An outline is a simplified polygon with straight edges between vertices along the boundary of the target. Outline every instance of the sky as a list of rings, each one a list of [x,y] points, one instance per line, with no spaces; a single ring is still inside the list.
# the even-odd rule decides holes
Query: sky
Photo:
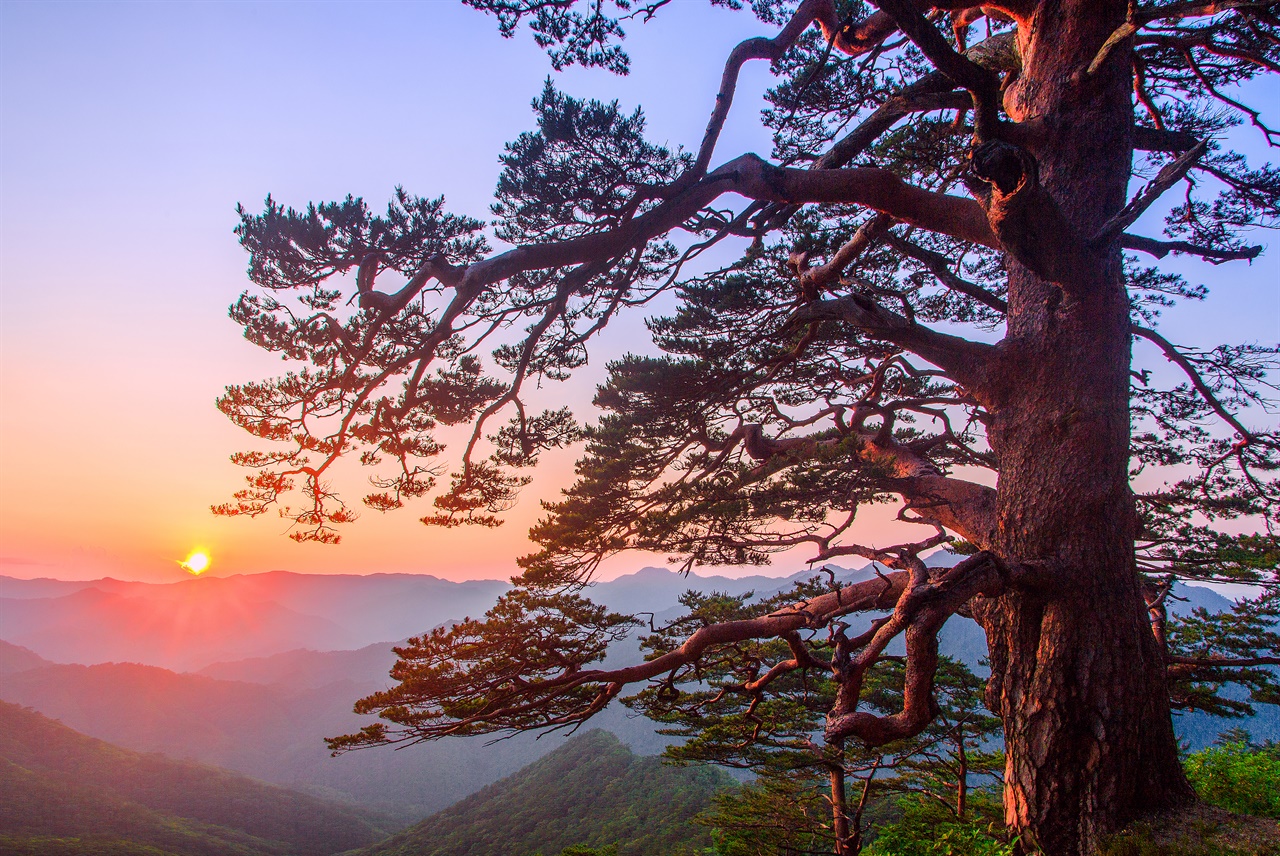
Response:
[[[551,64],[525,33],[504,41],[492,19],[454,2],[0,2],[0,575],[164,581],[183,577],[178,562],[197,546],[210,552],[214,574],[284,570],[327,573],[420,572],[455,579],[509,577],[516,556],[529,551],[526,529],[571,477],[572,452],[547,456],[522,500],[499,530],[425,528],[411,509],[383,516],[368,510],[335,547],[290,542],[278,517],[215,519],[208,509],[239,487],[244,473],[227,460],[246,440],[213,406],[224,385],[276,375],[282,364],[245,342],[225,310],[246,286],[246,257],[232,235],[237,201],[254,209],[268,193],[291,206],[354,194],[380,209],[398,184],[422,196],[446,195],[449,210],[485,218],[504,143],[533,125],[528,102],[539,93]],[[556,80],[567,93],[645,106],[651,140],[697,147],[727,53],[743,37],[772,33],[750,16],[680,0],[647,24],[628,26],[629,77],[573,69]],[[1273,252],[1250,266],[1194,270],[1221,285],[1216,302],[1166,319],[1164,329],[1178,339],[1280,341],[1280,266]],[[768,66],[748,65],[719,149],[724,157],[771,148],[757,119]],[[642,319],[634,315],[592,351],[591,365],[557,393],[577,405],[587,401],[607,359],[643,345]],[[612,562],[611,574],[662,563],[662,556],[630,555]],[[1267,117],[1280,122],[1280,95],[1259,91]],[[873,542],[885,523],[872,514],[864,524]],[[795,571],[805,557],[787,555],[776,571]]]

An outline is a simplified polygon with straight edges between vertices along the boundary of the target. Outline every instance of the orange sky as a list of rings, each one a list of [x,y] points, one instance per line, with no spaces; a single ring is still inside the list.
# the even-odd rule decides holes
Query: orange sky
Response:
[[[225,310],[246,285],[244,255],[232,235],[237,201],[253,207],[269,192],[292,205],[357,193],[381,208],[398,182],[423,195],[447,194],[452,211],[485,216],[503,143],[532,125],[529,105],[551,68],[531,39],[501,40],[492,20],[458,4],[0,4],[0,246],[0,575],[172,580],[185,574],[178,564],[197,544],[211,552],[213,575],[281,569],[311,572],[421,571],[451,578],[511,576],[542,496],[553,497],[571,475],[572,455],[547,456],[534,485],[500,530],[428,529],[417,523],[428,504],[384,516],[368,510],[335,547],[290,542],[280,518],[215,519],[208,506],[229,499],[244,473],[226,460],[249,439],[213,407],[224,385],[278,374],[282,365],[244,342]],[[655,102],[650,124],[676,143],[697,139],[728,47],[757,28],[748,17],[719,12],[717,37],[677,28],[639,33],[631,41],[636,57],[655,54],[706,97],[681,101],[644,97],[643,79],[574,72],[563,79],[577,94]],[[629,334],[593,355],[593,369],[555,393],[580,404],[588,400],[604,359],[624,352]],[[742,146],[767,147],[748,94],[740,126],[760,138]],[[357,75],[334,75],[328,56],[371,64]],[[636,556],[618,563],[619,571],[659,562],[662,557]],[[363,475],[351,473],[347,498],[358,500]],[[756,92],[767,79],[756,69]],[[373,73],[385,84],[367,87]]]
[[[197,545],[209,550],[217,575],[280,569],[309,572],[423,572],[456,579],[510,577],[541,497],[554,497],[571,475],[572,454],[547,455],[533,485],[501,529],[428,529],[417,523],[427,503],[385,516],[370,511],[344,532],[342,546],[298,545],[283,536],[283,521],[213,518],[208,506],[229,499],[244,474],[226,461],[248,438],[218,413],[213,404],[225,384],[268,377],[283,366],[243,341],[225,310],[246,285],[244,255],[231,233],[237,201],[254,208],[269,191],[291,206],[356,193],[381,208],[397,183],[422,196],[445,193],[454,212],[485,216],[503,144],[532,124],[528,103],[540,90],[550,64],[527,36],[502,41],[492,20],[456,4],[194,4],[0,3],[0,557],[0,575],[175,580],[185,573],[177,564]],[[625,79],[581,70],[563,74],[557,83],[573,94],[645,105],[652,139],[690,146],[700,138],[725,56],[738,40],[763,31],[749,16],[692,4],[671,4],[650,26],[628,26],[634,73]],[[1280,271],[1274,251],[1251,266],[1214,269],[1231,280],[1231,295],[1219,294],[1211,312],[1190,314],[1181,329],[1232,340],[1280,340]],[[757,116],[768,69],[748,65],[720,148],[727,154],[771,149]],[[642,344],[644,328],[635,316],[594,349],[591,368],[552,395],[579,405],[587,401],[605,360]],[[893,535],[881,506],[868,511],[860,540],[885,544]],[[610,565],[615,574],[664,560],[636,554]],[[797,569],[805,555],[779,561],[779,574]],[[352,474],[347,495],[357,499],[362,475]],[[673,80],[688,97],[671,98]]]

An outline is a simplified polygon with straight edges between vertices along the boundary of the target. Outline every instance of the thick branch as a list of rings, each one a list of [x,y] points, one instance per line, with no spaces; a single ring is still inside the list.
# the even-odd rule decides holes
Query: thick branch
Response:
[[[856,327],[873,337],[891,342],[918,355],[941,368],[981,399],[986,386],[988,372],[995,349],[990,345],[935,331],[886,309],[863,295],[853,294],[833,299],[812,302],[801,307],[792,318],[793,324],[821,320],[839,320]]]
[[[858,204],[886,213],[900,221],[996,249],[1002,248],[993,232],[981,205],[974,200],[926,190],[907,183],[890,171],[876,168],[853,168],[834,170],[798,170],[773,166],[753,155],[745,155],[717,172],[723,172],[733,165],[736,173],[734,191],[755,200],[797,203]]]
[[[815,268],[804,268],[804,258],[792,258],[797,270],[801,292],[812,299],[831,284],[839,279],[844,270],[886,234],[888,229],[893,223],[893,219],[887,215],[881,214],[859,227],[851,239],[838,250],[827,263]]]
[[[936,68],[959,86],[969,90],[973,97],[976,119],[976,137],[980,142],[993,137],[998,127],[999,81],[992,72],[955,51],[936,27],[925,18],[912,0],[878,0],[877,5],[893,19],[901,30],[933,63]]]
[[[599,694],[585,708],[558,718],[565,723],[584,721],[620,692],[625,685],[658,678],[697,661],[709,648],[756,639],[785,637],[800,630],[823,627],[831,620],[853,612],[893,609],[909,582],[907,572],[897,572],[858,583],[850,584],[760,617],[720,623],[700,628],[678,648],[640,664],[613,670],[569,670],[551,679],[527,686],[505,706],[437,725],[415,726],[415,739],[429,739],[469,730],[476,726],[488,726],[488,730],[500,730],[506,727],[503,720],[519,712],[536,709],[548,700],[562,696],[576,688],[592,685],[600,686]],[[547,725],[563,724],[554,720]]]
[[[887,473],[880,481],[885,490],[901,494],[908,510],[916,514],[919,522],[929,523],[958,534],[983,550],[992,546],[996,527],[996,491],[984,485],[943,475],[940,469],[924,455],[876,430],[854,429],[861,443],[858,452],[859,459]],[[759,424],[745,424],[739,426],[720,444],[703,443],[710,450],[720,452],[722,462],[739,442],[754,460],[767,461],[779,455],[801,455],[814,447],[836,442],[809,438],[770,439]],[[883,557],[868,554],[867,548],[853,545],[831,546],[814,535],[803,540],[818,542],[822,549],[813,561],[822,561],[842,555],[862,555],[878,560]]]
[[[1105,247],[1113,241],[1130,225],[1136,221],[1147,208],[1185,176],[1187,172],[1207,151],[1207,142],[1201,141],[1196,145],[1162,168],[1153,180],[1143,187],[1125,207],[1108,221],[1089,242],[1096,247]]]
[[[905,223],[998,249],[1000,245],[989,225],[981,205],[973,200],[931,191],[907,183],[888,170],[865,168],[813,171],[775,167],[753,154],[745,154],[725,164],[692,186],[617,228],[565,241],[524,245],[462,268],[423,270],[420,275],[434,276],[469,295],[477,296],[484,287],[526,271],[570,266],[597,259],[617,257],[681,225],[724,193],[735,192],[753,200],[789,203],[858,204],[881,211]]]
[[[993,554],[981,553],[967,559],[944,573],[934,583],[923,580],[920,567],[912,571],[911,584],[897,604],[891,619],[862,651],[838,694],[836,706],[828,714],[824,737],[829,743],[853,736],[872,747],[919,734],[936,715],[938,707],[933,692],[939,658],[937,634],[943,623],[961,607],[977,595],[994,596],[1005,590],[1007,570]],[[907,656],[902,709],[894,714],[883,716],[855,709],[865,668],[889,640],[905,627]]]

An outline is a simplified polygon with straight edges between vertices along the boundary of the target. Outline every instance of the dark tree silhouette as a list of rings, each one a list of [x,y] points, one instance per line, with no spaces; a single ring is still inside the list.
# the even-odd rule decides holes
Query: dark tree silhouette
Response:
[[[777,34],[745,41],[730,53],[705,136],[695,151],[671,150],[645,141],[643,115],[546,89],[534,104],[538,126],[506,147],[490,233],[511,249],[492,251],[478,222],[401,191],[383,216],[354,198],[295,211],[268,199],[264,213],[243,212],[239,231],[259,293],[244,295],[231,311],[252,342],[302,364],[283,378],[229,388],[220,408],[273,449],[235,456],[257,473],[222,513],[255,515],[279,506],[299,539],[330,541],[354,513],[330,488],[329,467],[347,455],[374,469],[367,506],[385,511],[433,494],[428,523],[496,525],[542,451],[586,439],[577,481],[532,532],[542,551],[524,559],[516,587],[488,616],[420,637],[401,649],[395,687],[359,703],[388,722],[334,742],[334,748],[579,724],[637,682],[674,700],[702,691],[707,667],[771,639],[782,643],[768,658],[743,657],[714,687],[753,703],[781,683],[821,672],[836,685],[823,724],[826,743],[878,745],[920,734],[934,718],[938,628],[954,613],[972,615],[986,631],[992,668],[986,704],[1004,720],[1006,820],[1024,844],[1054,855],[1091,852],[1102,835],[1140,814],[1193,799],[1178,761],[1169,704],[1203,704],[1207,689],[1238,677],[1265,696],[1276,642],[1243,620],[1170,630],[1162,606],[1173,579],[1276,581],[1279,437],[1259,420],[1277,357],[1273,346],[1178,347],[1155,329],[1162,306],[1205,299],[1207,290],[1150,264],[1173,253],[1241,265],[1261,252],[1244,239],[1278,220],[1280,176],[1225,148],[1223,133],[1243,122],[1277,142],[1239,85],[1280,69],[1280,17],[1275,3],[1009,0],[993,5],[751,0],[751,10]],[[807,544],[816,562],[857,555],[890,567],[880,579],[814,591],[790,605],[680,625],[687,636],[641,665],[615,670],[589,668],[635,621],[590,603],[582,589],[603,557],[630,547],[667,552],[691,565],[765,562],[773,552]],[[626,72],[621,19],[659,15],[668,1],[466,0],[495,16],[508,36],[525,21],[558,66],[580,63]],[[675,314],[649,322],[659,355],[617,361],[595,400],[606,414],[585,429],[564,409],[529,410],[529,387],[568,375],[615,316],[667,291],[678,299]],[[768,59],[779,77],[763,119],[776,135],[772,158],[716,151],[742,65]],[[928,533],[913,543],[871,548],[849,537],[859,507],[889,500]],[[907,646],[900,709],[880,712],[861,704],[865,684],[899,634]],[[741,262],[696,276],[688,265],[711,245],[745,241]],[[439,465],[438,427],[472,425],[455,467]],[[1159,237],[1133,232],[1140,216],[1168,192],[1176,196]],[[950,570],[925,567],[921,553],[950,542],[970,555]],[[845,619],[868,610],[878,615],[860,630]],[[305,504],[283,506],[295,487]]]

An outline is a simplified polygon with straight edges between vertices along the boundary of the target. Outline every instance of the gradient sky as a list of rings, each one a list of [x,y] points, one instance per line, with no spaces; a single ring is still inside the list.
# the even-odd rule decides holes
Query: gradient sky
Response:
[[[272,376],[282,365],[244,342],[225,310],[246,285],[244,255],[232,235],[237,201],[256,208],[268,192],[292,206],[354,193],[380,209],[397,183],[424,197],[445,194],[451,211],[485,217],[503,144],[533,124],[529,107],[551,66],[527,35],[503,41],[493,20],[453,2],[89,3],[0,1],[0,573],[24,577],[179,579],[177,563],[197,544],[210,550],[218,574],[284,569],[311,572],[415,571],[456,578],[510,576],[541,496],[552,497],[569,478],[572,454],[550,456],[505,526],[497,531],[424,529],[412,509],[384,516],[368,511],[335,548],[289,541],[279,518],[215,519],[207,509],[239,487],[243,472],[226,460],[246,439],[212,404],[225,384]],[[749,16],[683,1],[665,9],[651,24],[628,27],[634,74],[627,78],[579,70],[560,75],[559,85],[569,93],[644,105],[652,140],[697,146],[728,50],[742,38],[768,32]],[[1252,265],[1185,268],[1220,288],[1209,306],[1170,317],[1163,328],[1175,337],[1197,341],[1280,340],[1280,267],[1275,252]],[[768,67],[749,65],[719,150],[724,159],[745,150],[770,151],[757,116]],[[591,369],[564,387],[569,401],[586,401],[605,360],[643,341],[637,316],[593,351]],[[1280,122],[1280,95],[1255,90],[1272,122]],[[612,565],[614,573],[661,561],[660,556],[630,556]],[[780,562],[778,572],[792,572],[804,556]]]

